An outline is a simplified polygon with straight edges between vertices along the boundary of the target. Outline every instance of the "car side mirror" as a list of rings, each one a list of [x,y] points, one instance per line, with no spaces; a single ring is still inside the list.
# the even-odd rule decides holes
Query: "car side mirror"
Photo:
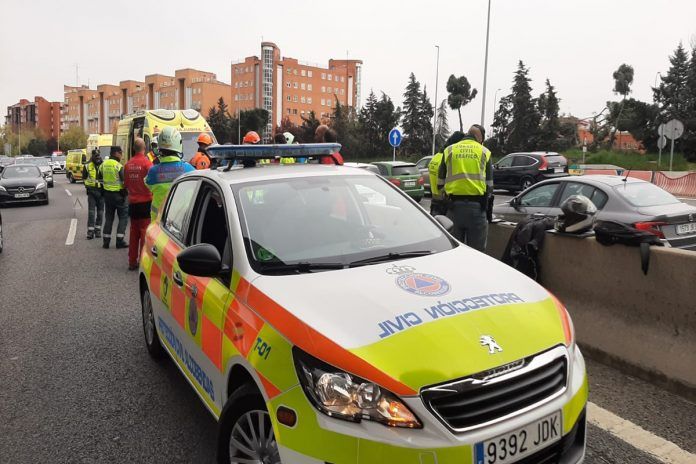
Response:
[[[200,277],[214,277],[220,275],[222,270],[222,260],[219,251],[213,245],[206,243],[201,243],[189,247],[180,252],[177,256],[177,261],[180,268],[184,273]]]
[[[454,226],[454,225],[453,221],[446,216],[442,215],[437,215],[433,217],[437,222],[449,232],[451,232]]]
[[[510,200],[510,206],[516,209],[520,206],[520,201],[518,197],[515,197]]]

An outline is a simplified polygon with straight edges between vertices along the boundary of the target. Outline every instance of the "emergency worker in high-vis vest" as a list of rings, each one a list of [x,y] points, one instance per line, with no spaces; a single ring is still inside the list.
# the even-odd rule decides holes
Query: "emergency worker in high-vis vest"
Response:
[[[122,157],[122,150],[120,146],[112,146],[108,160],[104,161],[100,167],[98,174],[103,186],[105,207],[105,218],[103,234],[103,248],[108,249],[110,245],[113,225],[115,215],[119,216],[116,234],[116,248],[127,248],[128,244],[125,240],[125,233],[128,223],[128,215],[127,192],[124,185],[124,168],[120,161]]]
[[[459,142],[449,146],[444,151],[443,161],[439,168],[438,183],[438,188],[444,188],[445,196],[449,203],[448,216],[454,223],[453,234],[457,239],[469,246],[483,252],[486,247],[488,227],[487,210],[489,196],[492,195],[493,186],[491,152],[482,145],[485,132],[481,126],[473,125],[469,130],[467,135]]]
[[[438,187],[438,180],[439,170],[444,154],[440,152],[434,155],[428,165],[428,170],[431,193],[431,203],[430,214],[434,216],[439,215],[447,215],[448,203],[443,194],[444,190]],[[466,136],[460,131],[456,131],[450,135],[450,136],[445,143],[445,148],[462,140]]]
[[[83,171],[82,176],[86,190],[88,203],[87,239],[100,238],[104,212],[104,200],[101,182],[97,180],[99,168],[102,163],[101,155],[98,149],[94,149],[91,154],[91,158],[89,162],[83,165]]]
[[[145,183],[151,191],[153,195],[151,206],[151,218],[153,222],[156,219],[160,209],[171,187],[172,182],[181,175],[196,170],[192,165],[182,160],[183,152],[183,146],[181,134],[177,129],[171,126],[165,126],[158,135],[158,141],[159,163],[154,165],[149,171],[145,179]]]

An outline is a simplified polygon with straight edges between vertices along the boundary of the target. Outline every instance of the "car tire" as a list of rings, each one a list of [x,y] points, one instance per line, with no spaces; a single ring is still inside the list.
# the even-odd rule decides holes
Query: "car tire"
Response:
[[[520,191],[523,191],[535,184],[535,180],[530,177],[525,177],[521,180],[520,187]]]
[[[271,419],[263,398],[254,385],[245,384],[233,392],[228,399],[221,416],[218,434],[218,451],[217,456],[218,462],[226,464],[248,462],[262,462],[272,464],[280,464],[279,450],[274,435]],[[241,448],[246,448],[254,453],[249,454]],[[253,434],[249,431],[254,428]]]
[[[164,352],[158,336],[154,316],[151,297],[149,290],[146,287],[141,296],[141,307],[142,311],[143,325],[146,347],[150,356],[154,359],[158,360],[162,359]]]
[[[70,183],[73,184],[76,182],[73,176],[68,172],[66,175]]]
[[[54,187],[54,183],[52,182],[48,184],[49,189],[50,188],[53,188]]]
[[[413,199],[418,203],[420,203],[422,201],[423,197],[418,197]]]

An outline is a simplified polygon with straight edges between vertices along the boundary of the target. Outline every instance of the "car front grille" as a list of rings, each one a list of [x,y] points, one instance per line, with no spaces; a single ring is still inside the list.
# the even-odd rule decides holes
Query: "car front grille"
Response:
[[[546,352],[459,380],[426,388],[421,391],[421,397],[428,409],[449,428],[456,432],[462,432],[486,426],[524,412],[539,405],[547,402],[563,393],[566,389],[568,376],[568,363],[566,347],[560,346]]]
[[[8,193],[12,194],[23,193],[33,193],[35,189],[35,186],[25,186],[21,187],[16,187],[8,188],[6,189]]]

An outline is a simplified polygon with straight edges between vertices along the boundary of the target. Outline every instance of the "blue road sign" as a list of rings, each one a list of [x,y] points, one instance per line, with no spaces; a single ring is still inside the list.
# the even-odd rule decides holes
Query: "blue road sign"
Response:
[[[394,147],[398,147],[400,144],[402,140],[402,135],[400,131],[396,128],[395,128],[390,131],[388,138],[389,140],[390,145]]]

